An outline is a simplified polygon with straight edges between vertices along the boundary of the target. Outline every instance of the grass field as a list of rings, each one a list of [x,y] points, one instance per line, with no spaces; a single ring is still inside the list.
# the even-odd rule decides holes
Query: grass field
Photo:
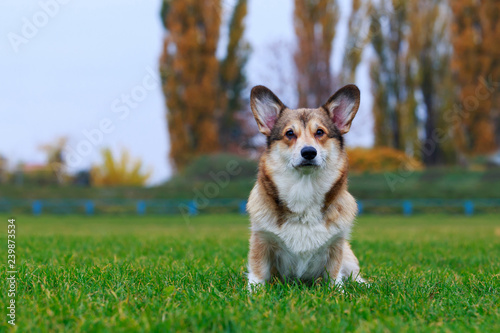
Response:
[[[343,293],[323,285],[313,286],[274,284],[251,296],[246,290],[245,272],[248,232],[247,217],[235,215],[203,215],[184,222],[181,217],[139,217],[17,216],[17,257],[18,263],[17,330],[21,332],[54,331],[103,331],[107,332],[134,331],[256,331],[388,332],[457,332],[461,331],[500,332],[500,215],[484,215],[475,217],[423,215],[409,217],[391,216],[361,216],[353,234],[353,248],[361,263],[362,274],[373,283],[370,287],[349,283]],[[1,221],[2,249],[6,249],[7,216],[1,216]],[[7,293],[2,290],[0,294],[1,309],[6,313]],[[3,313],[0,331],[9,330]],[[0,272],[0,280],[5,281],[5,268]]]

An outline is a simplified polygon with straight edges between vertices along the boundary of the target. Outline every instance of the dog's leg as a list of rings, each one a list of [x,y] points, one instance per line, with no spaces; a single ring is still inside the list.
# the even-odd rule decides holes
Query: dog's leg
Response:
[[[343,278],[350,278],[355,279],[359,283],[367,283],[360,275],[359,261],[354,254],[347,240],[344,244],[343,262],[340,274],[341,274]]]
[[[250,291],[257,286],[265,284],[265,282],[269,280],[271,276],[271,245],[257,232],[252,232],[250,240],[249,262],[248,269],[249,267],[248,280],[249,278],[248,287]]]
[[[340,272],[342,266],[344,247],[345,240],[341,239],[330,246],[329,251],[329,255],[327,263],[326,268],[330,281],[330,285],[343,285],[343,281]]]

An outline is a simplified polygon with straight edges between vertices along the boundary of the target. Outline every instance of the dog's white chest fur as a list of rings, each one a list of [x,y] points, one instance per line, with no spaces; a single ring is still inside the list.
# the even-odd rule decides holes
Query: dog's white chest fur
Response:
[[[335,175],[320,177],[316,175],[304,175],[294,172],[292,173],[284,173],[276,176],[276,183],[280,193],[280,197],[286,204],[291,213],[287,214],[285,222],[281,227],[275,230],[277,235],[286,245],[290,250],[297,253],[315,250],[326,243],[340,231],[335,228],[328,228],[325,223],[325,219],[323,211],[324,199],[325,194],[329,189]]]
[[[305,174],[294,171],[277,171],[275,174],[275,182],[278,188],[280,194],[280,198],[285,202],[287,206],[292,212],[297,213],[297,218],[300,218],[303,222],[311,224],[321,222],[323,218],[321,209],[324,203],[324,195],[330,188],[335,180],[338,176],[338,172],[324,172]]]
[[[281,180],[279,175],[276,182],[280,192],[280,198],[285,201],[291,212],[287,214],[284,223],[280,226],[274,226],[266,228],[267,234],[278,247],[275,254],[276,266],[280,274],[285,277],[292,277],[304,279],[315,279],[324,273],[329,253],[328,247],[334,242],[349,233],[332,225],[328,226],[325,222],[325,218],[322,211],[324,196],[331,183],[325,179],[321,179],[312,175],[300,175],[300,177],[293,177],[284,173]]]
[[[282,227],[280,231],[272,235],[275,244],[278,244],[278,249],[275,254],[276,266],[280,274],[285,277],[292,277],[306,279],[314,279],[320,276],[324,273],[327,260],[329,255],[328,248],[335,240],[339,239],[340,234],[339,230],[333,230],[326,227],[323,223],[319,224],[298,223],[289,221],[285,223]]]
[[[293,214],[293,217],[289,219],[278,229],[273,230],[273,234],[283,243],[290,252],[295,253],[306,253],[317,250],[321,247],[328,243],[331,238],[335,237],[339,231],[331,228],[327,228],[323,221],[314,219],[312,221],[307,219],[309,214]]]

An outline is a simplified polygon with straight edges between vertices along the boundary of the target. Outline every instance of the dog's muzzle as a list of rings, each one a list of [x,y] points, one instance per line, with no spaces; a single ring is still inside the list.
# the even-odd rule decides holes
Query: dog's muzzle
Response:
[[[300,164],[296,166],[299,167],[317,167],[318,165],[315,159],[317,155],[317,151],[314,147],[310,146],[305,146],[307,147],[302,148],[301,152],[302,160]]]
[[[301,156],[306,160],[310,161],[314,159],[317,155],[317,151],[314,147],[310,146],[305,146],[307,147],[302,148],[301,152]]]

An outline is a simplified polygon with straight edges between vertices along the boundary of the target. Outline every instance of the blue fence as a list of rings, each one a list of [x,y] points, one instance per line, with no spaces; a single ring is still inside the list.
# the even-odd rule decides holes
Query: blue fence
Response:
[[[121,199],[93,200],[83,199],[79,200],[69,199],[31,200],[14,200],[0,199],[0,213],[30,213],[34,215],[49,214],[83,214],[87,215],[102,214],[135,214],[139,215],[152,214],[170,214],[195,215],[202,213],[233,212],[246,213],[246,201],[239,199],[187,200],[143,200]],[[465,214],[469,216],[480,212],[500,212],[500,199],[484,199],[464,200],[442,199],[417,199],[413,200],[362,200],[358,201],[359,214],[369,213],[380,214],[402,214],[406,216],[422,212],[444,212]]]

